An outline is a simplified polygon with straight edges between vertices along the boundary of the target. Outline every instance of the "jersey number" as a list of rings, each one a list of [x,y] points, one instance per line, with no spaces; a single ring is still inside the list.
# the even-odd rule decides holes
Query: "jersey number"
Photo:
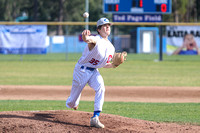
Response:
[[[94,65],[97,65],[99,62],[99,60],[96,60],[93,58],[88,62]]]

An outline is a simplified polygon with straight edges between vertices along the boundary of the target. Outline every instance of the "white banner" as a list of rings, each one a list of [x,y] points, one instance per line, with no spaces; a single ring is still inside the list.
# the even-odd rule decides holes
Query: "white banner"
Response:
[[[45,54],[47,50],[46,49],[47,46],[45,44],[47,33],[47,26],[45,25],[10,25],[12,26],[4,25],[0,25],[0,53],[5,54]]]
[[[195,40],[199,48],[200,46],[200,26],[166,26],[166,30],[167,40],[167,52],[168,54],[172,54],[177,48],[182,46],[183,45],[184,37],[187,34],[192,34],[194,36],[194,40]]]

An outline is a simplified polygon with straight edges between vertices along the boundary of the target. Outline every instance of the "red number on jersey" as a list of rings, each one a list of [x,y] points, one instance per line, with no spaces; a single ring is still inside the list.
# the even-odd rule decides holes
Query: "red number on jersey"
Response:
[[[93,58],[88,62],[92,64],[95,62],[95,59]]]
[[[97,65],[99,62],[99,60],[97,60],[93,58],[88,62],[94,65]]]

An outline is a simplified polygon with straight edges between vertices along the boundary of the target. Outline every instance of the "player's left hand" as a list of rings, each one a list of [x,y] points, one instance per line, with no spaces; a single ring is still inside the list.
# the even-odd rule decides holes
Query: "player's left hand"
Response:
[[[119,65],[123,63],[126,59],[127,53],[125,50],[124,52],[120,53],[115,53],[112,60],[112,64],[114,68],[118,67]]]

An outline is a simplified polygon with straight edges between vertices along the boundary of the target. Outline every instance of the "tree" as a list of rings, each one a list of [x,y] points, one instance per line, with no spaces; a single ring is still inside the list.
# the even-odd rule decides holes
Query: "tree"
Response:
[[[0,0],[0,21],[15,21],[17,17],[21,16],[25,12],[28,16],[28,21],[58,21],[60,22],[65,21],[80,22],[84,22],[82,15],[85,11],[85,0],[56,0],[58,1],[52,0]],[[200,4],[199,0],[172,0],[172,13],[170,14],[163,15],[163,22],[198,22],[199,20],[200,8]],[[113,15],[109,14],[103,14],[102,7],[102,0],[89,0],[89,11],[90,15],[89,17],[89,21],[95,22],[102,17],[106,17],[111,20]],[[81,29],[83,31],[85,26],[68,26],[66,29],[66,26],[48,26],[48,32],[54,34],[62,35],[67,33],[72,34],[80,33]],[[119,31],[123,34],[124,32],[128,33],[133,27],[122,26],[118,26]],[[96,31],[96,26],[90,26],[91,31]]]
[[[0,3],[0,13],[1,11],[0,16],[0,21],[15,21],[15,19],[19,16],[21,12],[20,10],[23,5],[22,2],[23,4],[23,0],[14,1],[12,0],[1,0]]]
[[[59,8],[58,21],[61,22],[64,20],[64,7],[63,7],[65,0],[59,0]],[[59,25],[57,29],[57,34],[59,35],[63,35],[63,30],[61,25]]]

